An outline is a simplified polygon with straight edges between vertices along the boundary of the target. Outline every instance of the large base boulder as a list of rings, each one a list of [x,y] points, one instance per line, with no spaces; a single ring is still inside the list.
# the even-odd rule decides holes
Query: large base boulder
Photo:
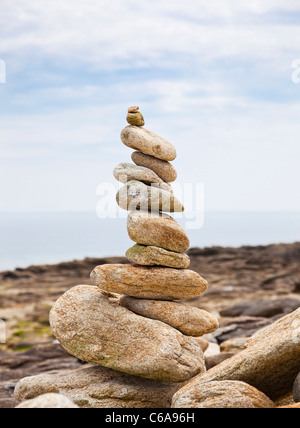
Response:
[[[96,364],[129,374],[150,379],[172,382],[181,382],[186,381],[206,370],[203,353],[199,344],[194,338],[185,336],[177,330],[159,321],[149,319],[135,314],[117,303],[105,297],[97,287],[83,285],[72,288],[57,301],[52,309],[50,316],[50,323],[55,336],[64,348],[72,355],[86,362]]]
[[[176,391],[180,388],[180,384],[162,382],[144,379],[117,372],[103,367],[95,366],[91,366],[81,369],[70,371],[61,371],[22,379],[17,385],[15,392],[16,399],[22,402],[26,400],[31,400],[41,395],[51,393],[62,394],[74,403],[81,408],[169,408],[171,405],[172,397]]]

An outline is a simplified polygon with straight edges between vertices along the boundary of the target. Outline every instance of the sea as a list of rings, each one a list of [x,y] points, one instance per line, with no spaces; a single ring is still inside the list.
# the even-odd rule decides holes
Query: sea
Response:
[[[32,265],[51,264],[93,257],[123,256],[128,248],[133,245],[128,236],[126,228],[126,219],[122,218],[114,219],[101,219],[93,212],[60,212],[16,213],[0,212],[0,271],[12,270],[16,268],[25,268]],[[201,247],[222,246],[239,247],[245,245],[266,245],[276,243],[292,243],[300,240],[300,212],[218,212],[205,212],[203,227],[197,229],[193,228],[187,231],[191,241],[191,247]]]

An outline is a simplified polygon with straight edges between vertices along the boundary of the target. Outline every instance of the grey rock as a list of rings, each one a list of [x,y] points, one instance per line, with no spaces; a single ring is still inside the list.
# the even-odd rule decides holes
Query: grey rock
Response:
[[[299,373],[294,384],[293,392],[293,396],[294,400],[296,403],[300,403],[300,373]]]
[[[270,318],[277,315],[281,314],[283,315],[288,314],[294,311],[300,307],[300,299],[284,298],[285,299],[267,300],[259,300],[243,302],[235,306],[225,309],[220,312],[221,316],[226,317],[251,316],[254,317],[261,317]]]

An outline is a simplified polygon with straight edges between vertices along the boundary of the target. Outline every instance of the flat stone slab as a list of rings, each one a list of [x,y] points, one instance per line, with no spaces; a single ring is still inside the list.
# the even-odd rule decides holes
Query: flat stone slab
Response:
[[[173,161],[177,157],[175,146],[162,137],[158,135],[153,132],[141,127],[135,126],[129,126],[122,130],[121,137],[121,141],[128,147],[142,152],[149,155],[153,156],[156,158],[167,161]]]
[[[199,337],[216,331],[219,326],[217,319],[209,313],[200,309],[194,307],[188,306],[173,302],[139,299],[123,296],[120,300],[120,304],[135,313],[145,317],[161,321],[175,328],[185,335],[190,336]]]
[[[183,228],[171,217],[165,214],[141,212],[134,211],[129,214],[127,222],[127,228],[130,239],[139,244],[147,246],[154,246],[166,249],[167,250],[180,253],[184,253],[189,248],[190,244],[189,238]]]
[[[132,375],[149,379],[173,382],[182,382],[190,379],[199,373],[205,371],[204,358],[200,346],[195,339],[183,335],[178,331],[169,326],[158,321],[148,319],[137,315],[102,295],[98,288],[90,286],[77,286],[65,293],[54,305],[50,314],[50,322],[54,335],[64,348],[72,355],[83,361],[99,365]]]
[[[81,408],[170,408],[173,395],[180,388],[181,384],[157,381],[140,378],[122,373],[103,367],[90,365],[90,366],[71,371],[59,371],[55,372],[22,379],[17,385],[15,392],[15,397],[21,402],[38,397],[51,391],[58,394],[62,394]]]
[[[174,182],[177,178],[177,171],[171,163],[156,158],[138,151],[134,151],[132,155],[132,160],[136,165],[145,167],[153,171],[165,182],[169,183]]]
[[[184,253],[178,253],[169,251],[162,248],[151,246],[145,246],[137,244],[132,247],[126,252],[126,256],[129,261],[136,264],[146,266],[161,266],[173,268],[183,269],[187,269],[190,265],[190,259],[188,255]]]
[[[158,212],[160,211],[165,212],[184,212],[184,205],[169,191],[158,188],[152,186],[148,186],[142,182],[133,180],[125,184],[117,193],[117,202],[120,207],[125,210],[132,211],[139,210],[143,211]]]
[[[299,371],[300,363],[300,308],[297,311],[283,318],[255,335],[248,342],[248,348],[235,356],[216,367],[210,370],[202,376],[198,376],[191,382],[178,392],[177,399],[187,394],[195,388],[200,388],[204,383],[216,381],[233,380],[243,381],[255,387],[264,393],[273,400],[279,399],[292,392],[294,381]]]
[[[102,265],[95,268],[91,274],[91,278],[94,284],[102,290],[113,293],[122,294],[133,297],[158,300],[184,300],[194,298],[203,295],[206,291],[208,287],[208,282],[196,272],[186,269],[182,270],[159,267],[149,267],[126,265],[119,265]]]

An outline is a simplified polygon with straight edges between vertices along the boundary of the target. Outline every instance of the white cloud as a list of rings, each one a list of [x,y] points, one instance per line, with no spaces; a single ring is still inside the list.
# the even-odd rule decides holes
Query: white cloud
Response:
[[[5,37],[1,37],[0,50],[4,56],[17,55],[21,58],[45,55],[53,61],[61,61],[69,66],[78,66],[79,62],[97,70],[154,66],[186,66],[185,59],[189,57],[190,66],[196,65],[201,66],[202,60],[212,60],[222,57],[241,55],[245,58],[271,58],[275,54],[287,54],[300,45],[300,36],[297,25],[283,24],[259,20],[261,15],[270,12],[300,12],[299,2],[293,1],[288,2],[263,0],[249,2],[216,0],[209,2],[202,0],[189,0],[185,2],[174,0],[143,2],[139,0],[100,0],[88,0],[84,2],[77,0],[69,0],[45,2],[38,0],[23,0],[21,4],[16,0],[5,1],[0,19],[0,27]]]
[[[1,95],[7,91],[8,105],[7,112],[2,104],[0,136],[1,145],[0,176],[1,190],[0,209],[95,209],[95,192],[99,182],[112,180],[111,172],[115,164],[130,158],[130,153],[120,142],[119,134],[125,123],[126,107],[131,104],[141,104],[149,128],[173,141],[178,149],[176,164],[181,181],[202,181],[206,184],[207,209],[227,209],[264,210],[269,209],[300,210],[296,187],[300,177],[297,163],[300,153],[296,138],[299,133],[299,108],[294,95],[300,88],[291,83],[291,61],[300,56],[300,39],[299,26],[280,19],[283,14],[300,13],[300,1],[264,0],[245,2],[238,0],[186,0],[170,0],[143,2],[139,0],[85,0],[65,0],[46,2],[38,0],[3,0],[0,20],[0,51],[8,63],[8,84],[1,87]],[[291,97],[283,105],[277,92],[281,88],[282,98]],[[71,80],[82,74],[84,83]],[[265,90],[268,85],[269,95],[259,95]],[[91,73],[94,77],[93,82],[87,81]],[[122,69],[130,70],[122,76]]]

